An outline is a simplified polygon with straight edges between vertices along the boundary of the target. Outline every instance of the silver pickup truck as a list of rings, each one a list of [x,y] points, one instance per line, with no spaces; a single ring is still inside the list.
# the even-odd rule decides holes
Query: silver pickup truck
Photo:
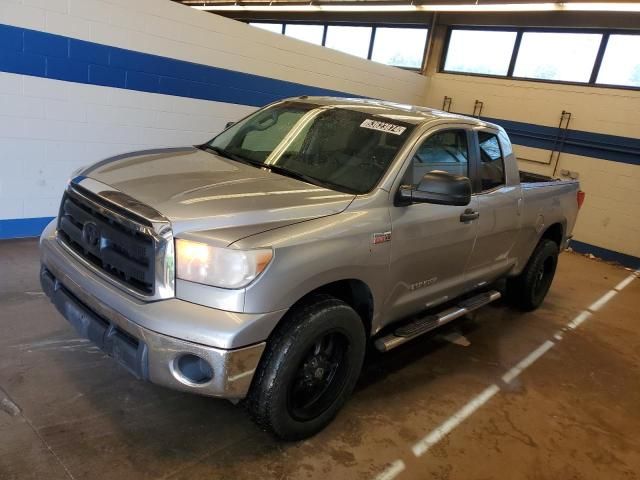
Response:
[[[137,377],[174,389],[245,402],[254,421],[283,439],[297,439],[312,435],[330,422],[355,387],[368,344],[384,352],[505,295],[515,306],[528,311],[540,306],[553,280],[558,254],[568,243],[583,196],[579,184],[519,173],[508,136],[501,127],[476,119],[418,107],[360,99],[298,97],[276,102],[231,125],[208,143],[195,147],[142,151],[111,158],[78,171],[65,190],[58,216],[41,235],[41,286],[67,320]]]

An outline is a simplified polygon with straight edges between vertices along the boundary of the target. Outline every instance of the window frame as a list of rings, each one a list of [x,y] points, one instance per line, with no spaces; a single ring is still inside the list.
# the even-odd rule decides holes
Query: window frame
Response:
[[[509,181],[507,174],[504,150],[498,131],[488,128],[476,128],[473,132],[473,137],[475,144],[475,167],[474,172],[475,176],[471,183],[474,185],[474,194],[480,195],[489,194],[506,187]],[[482,156],[479,135],[481,133],[492,135],[495,137],[500,151],[501,157],[503,177],[503,182],[489,189],[483,189],[482,184],[481,165],[482,167]]]
[[[325,46],[327,35],[328,26],[329,25],[315,22],[297,21],[283,21],[283,26],[282,35],[299,40],[298,38],[287,36],[286,29],[287,25],[302,25],[319,26],[323,28],[323,31],[320,44],[313,43],[309,42],[305,42],[312,45],[321,46]],[[261,22],[254,22],[249,23],[263,23]],[[304,41],[303,39],[299,41]]]
[[[396,192],[392,195],[393,203],[397,207],[396,201],[400,188],[404,185],[404,181],[409,170],[413,168],[413,159],[422,144],[429,138],[440,133],[453,130],[466,132],[468,154],[467,171],[472,187],[472,195],[476,194],[476,185],[474,179],[476,176],[476,161],[478,144],[477,135],[474,134],[474,125],[466,123],[447,123],[429,128],[418,133],[414,132],[415,138],[408,140],[410,146],[404,146],[408,149],[403,153],[400,168],[397,172],[395,179],[390,186],[390,192]],[[396,162],[400,159],[396,157]],[[382,180],[379,185],[383,184]]]
[[[573,28],[525,27],[511,27],[471,25],[448,25],[443,50],[439,60],[438,73],[455,75],[472,76],[519,81],[558,84],[587,87],[608,88],[639,91],[640,87],[600,83],[596,82],[606,50],[610,35],[640,35],[640,30],[632,29]],[[602,36],[594,62],[589,80],[584,82],[553,80],[524,77],[517,77],[513,75],[522,39],[523,34],[529,32],[546,33],[602,34]],[[507,74],[501,75],[454,71],[444,69],[448,53],[452,30],[498,31],[509,32],[516,32],[516,36]]]
[[[432,32],[430,25],[417,23],[398,23],[376,22],[348,22],[336,21],[330,22],[295,20],[285,20],[278,22],[272,20],[258,19],[247,19],[243,20],[246,24],[265,23],[282,23],[283,27],[281,34],[286,36],[286,26],[290,24],[301,25],[310,25],[323,26],[324,30],[321,45],[313,44],[311,45],[326,47],[327,30],[329,26],[369,27],[372,29],[369,44],[367,57],[357,57],[371,61],[376,34],[377,27],[384,28],[401,28],[426,30],[427,34],[424,46],[422,50],[422,56],[420,68],[415,68],[392,65],[379,62],[374,62],[380,64],[415,72],[423,72],[426,65],[426,55]]]
[[[326,23],[324,27],[323,41],[321,46],[336,51],[371,61],[372,50],[375,39],[376,33],[376,27],[371,25],[359,24],[353,24],[341,23],[337,24],[333,23]],[[365,57],[360,56],[352,54],[336,48],[327,47],[326,42],[328,35],[329,27],[353,27],[370,28],[369,43],[367,49],[366,48],[367,53]],[[285,30],[286,33],[286,27]]]
[[[440,129],[422,137],[417,142],[409,161],[409,165],[404,174],[402,183],[406,184],[404,181],[408,172],[415,167],[414,160],[425,143],[436,136],[450,132],[454,132],[457,134],[463,134],[466,142],[466,174],[462,176],[465,176],[470,179],[472,169],[473,155],[472,151],[473,145],[470,141],[469,130],[462,128],[450,127],[452,128],[446,128]]]
[[[424,71],[426,64],[426,57],[431,31],[431,27],[426,25],[412,24],[373,24],[373,32],[369,48],[368,60],[373,61],[380,64],[417,72],[421,72]],[[424,44],[422,50],[421,62],[419,67],[409,67],[390,64],[372,60],[376,37],[376,32],[377,28],[394,29],[392,28],[404,29],[427,30]]]

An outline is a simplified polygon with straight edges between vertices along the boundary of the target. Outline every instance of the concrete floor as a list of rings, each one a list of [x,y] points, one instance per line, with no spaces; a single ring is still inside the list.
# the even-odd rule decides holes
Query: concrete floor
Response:
[[[631,479],[640,477],[640,280],[635,280],[613,298],[511,383],[501,381],[503,374],[631,273],[575,254],[562,254],[555,282],[544,306],[534,313],[521,314],[501,305],[488,306],[476,315],[456,322],[443,332],[425,337],[383,356],[374,354],[369,358],[353,398],[330,427],[312,439],[298,443],[280,443],[259,430],[247,419],[242,408],[226,402],[174,392],[135,380],[101,352],[79,338],[43,295],[38,284],[37,243],[32,240],[0,242],[0,421],[0,479],[257,479],[374,479],[394,462],[403,461],[405,468],[395,479]],[[420,458],[414,456],[411,446],[442,424],[489,385],[498,384],[499,392]]]

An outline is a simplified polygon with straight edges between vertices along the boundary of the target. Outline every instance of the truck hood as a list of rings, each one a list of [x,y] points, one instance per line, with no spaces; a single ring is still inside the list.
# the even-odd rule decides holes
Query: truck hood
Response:
[[[151,150],[116,156],[98,163],[86,169],[80,174],[108,185],[157,210],[170,220],[175,235],[185,232],[201,232],[210,230],[229,229],[238,230],[237,235],[248,236],[269,229],[341,212],[350,204],[354,196],[310,184],[212,154],[192,147],[176,149]],[[240,237],[223,239],[231,242]]]

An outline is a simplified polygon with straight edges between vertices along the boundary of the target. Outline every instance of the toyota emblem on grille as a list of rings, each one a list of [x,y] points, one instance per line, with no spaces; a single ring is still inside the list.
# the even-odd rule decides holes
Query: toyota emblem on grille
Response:
[[[82,232],[82,237],[85,242],[90,245],[94,247],[98,245],[100,238],[100,232],[96,224],[92,222],[88,222],[83,225]]]

